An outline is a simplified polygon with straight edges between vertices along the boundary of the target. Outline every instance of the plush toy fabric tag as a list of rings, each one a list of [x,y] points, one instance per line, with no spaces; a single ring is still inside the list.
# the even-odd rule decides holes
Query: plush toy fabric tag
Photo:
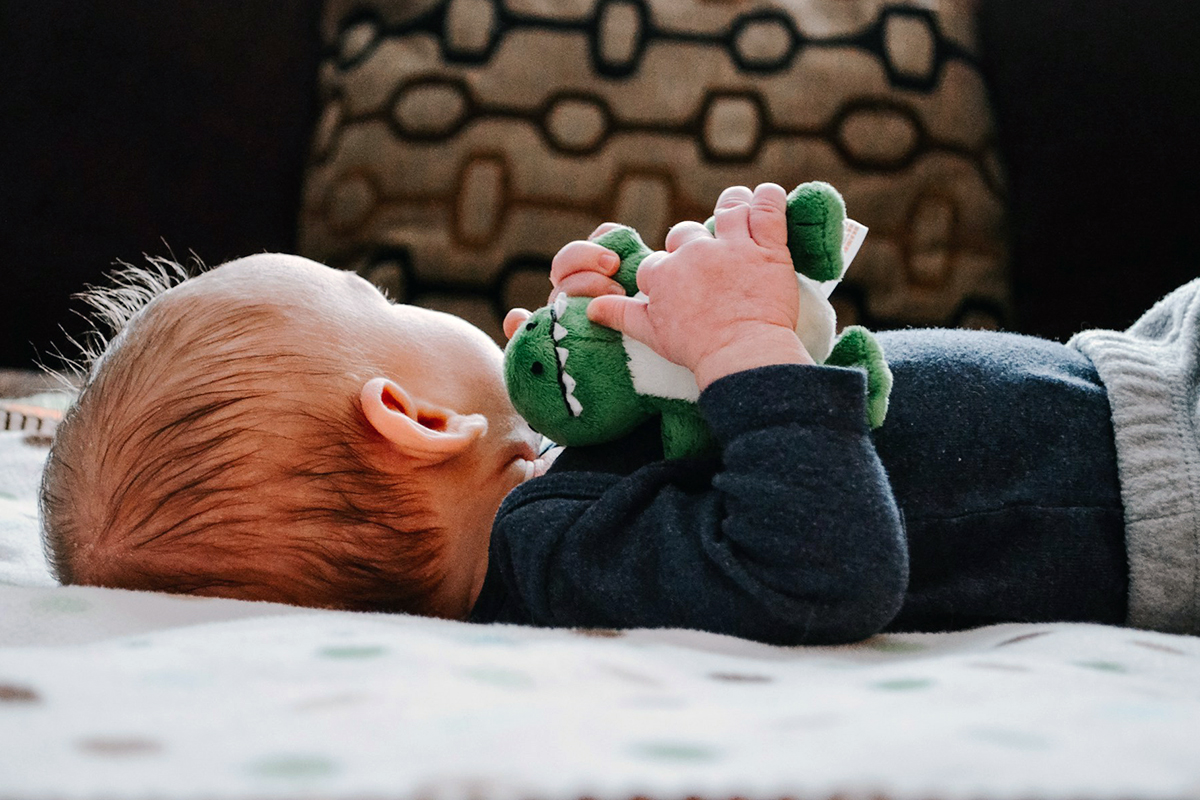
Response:
[[[869,231],[868,227],[847,217],[843,221],[842,256],[843,260],[842,275],[836,279],[816,284],[819,288],[824,297],[828,297],[840,282],[842,278],[859,251]]]
[[[868,232],[868,227],[847,217],[843,222],[843,239],[842,243],[843,271],[847,268],[856,256],[863,243]]]

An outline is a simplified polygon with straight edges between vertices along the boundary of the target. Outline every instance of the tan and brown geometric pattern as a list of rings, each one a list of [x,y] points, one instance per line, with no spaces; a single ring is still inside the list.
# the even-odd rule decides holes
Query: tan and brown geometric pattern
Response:
[[[884,327],[907,324],[995,326],[1007,319],[1010,293],[1003,242],[1003,181],[997,165],[992,120],[978,68],[968,2],[888,0],[780,0],[774,3],[702,0],[329,0],[323,27],[327,50],[321,73],[322,111],[308,169],[301,223],[301,252],[333,266],[356,270],[402,300],[456,312],[499,337],[498,320],[511,305],[538,306],[546,300],[548,262],[559,247],[608,219],[634,225],[654,247],[674,221],[706,218],[721,188],[770,180],[789,187],[810,179],[828,180],[843,192],[851,215],[872,229],[845,283],[835,294],[841,321]]]

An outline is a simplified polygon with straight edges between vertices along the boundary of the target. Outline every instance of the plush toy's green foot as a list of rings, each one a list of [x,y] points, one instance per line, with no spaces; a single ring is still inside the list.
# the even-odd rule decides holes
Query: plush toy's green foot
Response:
[[[885,420],[892,383],[892,374],[886,363],[882,349],[873,335],[866,329],[859,326],[847,326],[824,364],[829,366],[856,367],[865,369],[867,376],[867,415],[871,429],[879,428]]]
[[[668,459],[714,455],[718,452],[717,445],[706,422],[695,404],[681,401],[665,401],[661,419],[661,426],[664,457]]]
[[[831,185],[816,180],[799,185],[787,197],[788,245],[796,271],[818,282],[839,279],[843,273],[842,242],[844,233],[845,207],[842,197]]]
[[[818,282],[839,279],[843,273],[842,242],[844,234],[845,206],[840,193],[829,184],[821,181],[812,181],[799,185],[788,194],[786,209],[788,233],[788,245],[794,268],[799,273]],[[715,230],[715,217],[710,217],[705,224],[711,232]]]

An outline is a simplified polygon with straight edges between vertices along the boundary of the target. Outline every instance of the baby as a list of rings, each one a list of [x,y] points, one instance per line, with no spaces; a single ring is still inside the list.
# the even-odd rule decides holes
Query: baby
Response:
[[[593,297],[588,316],[642,341],[695,374],[720,453],[716,458],[664,461],[654,431],[643,430],[610,445],[565,450],[554,463],[508,401],[501,375],[501,352],[483,333],[451,315],[390,303],[364,280],[293,256],[261,255],[230,263],[172,286],[168,275],[133,278],[91,300],[119,332],[92,360],[78,401],[58,429],[44,475],[42,505],[47,552],[61,582],[541,625],[694,627],[781,644],[851,641],[884,630],[943,630],[1002,621],[1077,620],[1200,632],[1200,564],[1190,474],[1200,472],[1190,408],[1173,343],[1193,337],[1200,285],[1183,286],[1126,334],[1085,333],[1069,346],[1015,335],[910,330],[879,336],[896,378],[888,421],[873,435],[865,425],[865,378],[856,370],[816,366],[794,333],[798,310],[780,186],[726,189],[715,208],[715,232],[682,222],[638,269],[645,300],[627,298],[613,280],[617,258],[589,240],[566,245],[550,272],[554,290]],[[529,313],[514,309],[503,326],[510,337]]]
[[[542,469],[538,437],[511,408],[501,377],[501,351],[484,333],[454,316],[389,302],[367,280],[292,256],[260,255],[235,261],[169,288],[168,275],[133,277],[120,289],[93,295],[93,304],[123,328],[92,362],[77,402],[58,429],[44,475],[42,501],[45,540],[52,567],[62,582],[455,617],[465,617],[483,580],[491,520],[504,494]]]

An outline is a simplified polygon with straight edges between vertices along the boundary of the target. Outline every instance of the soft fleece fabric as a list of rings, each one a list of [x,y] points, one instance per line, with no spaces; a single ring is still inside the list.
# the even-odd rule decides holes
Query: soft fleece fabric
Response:
[[[777,648],[717,635],[668,629],[621,632],[480,625],[402,615],[316,610],[266,603],[53,584],[41,555],[35,500],[45,441],[21,431],[0,431],[0,798],[215,800],[426,798],[441,800],[576,800],[580,798],[843,798],[847,800],[1160,800],[1196,797],[1200,781],[1200,638],[1081,624],[1004,625],[957,633],[887,635],[836,648]]]
[[[1112,406],[1120,478],[1123,493],[1130,573],[1129,621],[1132,626],[1200,635],[1200,395],[1200,279],[1184,285],[1160,301],[1125,332],[1094,330],[1075,335],[1068,344],[1092,358],[1107,388]]]
[[[494,525],[488,574],[471,619],[554,626],[691,627],[779,644],[845,642],[882,630],[946,630],[1002,621],[1082,621],[1122,623],[1127,609],[1122,510],[1108,402],[1096,371],[1083,354],[1053,342],[1012,335],[948,331],[909,331],[879,336],[896,378],[888,421],[873,437],[865,427],[863,373],[845,368],[780,366],[747,371],[714,382],[699,402],[721,446],[720,459],[663,462],[655,431],[644,429],[614,444],[566,450],[547,475],[520,486],[503,503]]]

